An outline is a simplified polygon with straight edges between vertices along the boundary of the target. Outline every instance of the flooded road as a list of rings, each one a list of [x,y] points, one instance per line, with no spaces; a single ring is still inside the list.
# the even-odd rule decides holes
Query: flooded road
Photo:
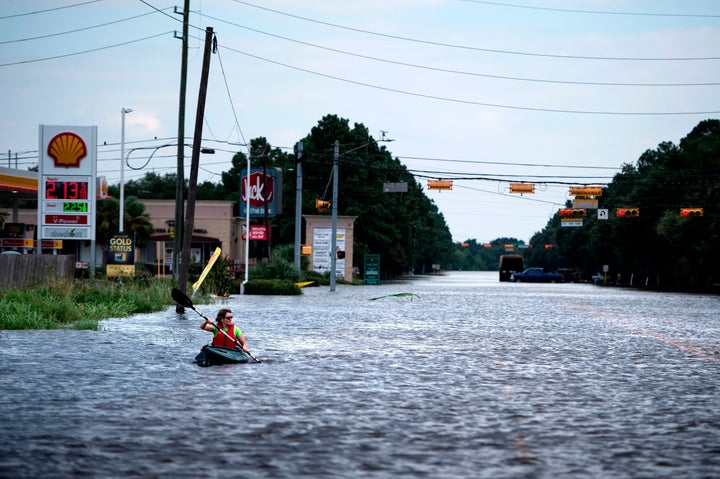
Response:
[[[305,288],[302,297],[237,296],[213,305],[196,305],[197,310],[213,318],[220,307],[229,307],[260,363],[201,368],[191,361],[211,335],[197,328],[202,319],[191,310],[179,317],[172,307],[163,312],[101,322],[102,331],[0,331],[0,478],[300,478],[720,478],[720,297],[636,291],[583,284],[499,284],[496,273],[452,273],[379,285]],[[384,296],[410,292],[417,296]]]

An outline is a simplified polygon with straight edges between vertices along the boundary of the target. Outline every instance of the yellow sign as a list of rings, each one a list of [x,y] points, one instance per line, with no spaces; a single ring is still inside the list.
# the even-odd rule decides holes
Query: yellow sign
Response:
[[[135,273],[135,265],[119,264],[106,264],[106,273],[107,277],[117,277],[121,276],[128,277],[133,277]]]

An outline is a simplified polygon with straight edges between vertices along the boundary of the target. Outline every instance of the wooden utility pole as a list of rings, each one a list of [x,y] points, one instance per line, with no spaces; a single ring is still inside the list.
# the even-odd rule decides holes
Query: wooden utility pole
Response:
[[[197,190],[197,182],[202,136],[202,130],[209,72],[211,49],[213,41],[213,27],[207,27],[206,31],[202,71],[198,99],[189,181],[189,188],[185,218],[182,253],[179,267],[178,282],[178,289],[184,293],[186,292],[190,265],[190,251],[194,226],[195,203]]]
[[[172,262],[172,272],[175,279],[179,279],[179,268],[180,252],[182,248],[182,244],[184,216],[183,212],[184,204],[184,151],[186,92],[187,78],[188,46],[188,35],[189,13],[190,0],[185,0],[183,14],[182,52],[178,118],[177,176],[174,234]],[[176,308],[176,313],[183,313],[185,308],[177,303]],[[162,254],[166,254],[163,250]]]

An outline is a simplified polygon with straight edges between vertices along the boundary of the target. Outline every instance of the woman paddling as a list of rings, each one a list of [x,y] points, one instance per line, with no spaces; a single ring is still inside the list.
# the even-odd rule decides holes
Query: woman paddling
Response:
[[[212,344],[214,346],[219,346],[229,348],[234,348],[239,344],[243,351],[247,353],[247,344],[243,334],[239,327],[233,324],[233,318],[231,310],[224,308],[218,311],[216,318],[217,325],[211,322],[207,319],[200,325],[200,329],[206,330],[214,333]]]

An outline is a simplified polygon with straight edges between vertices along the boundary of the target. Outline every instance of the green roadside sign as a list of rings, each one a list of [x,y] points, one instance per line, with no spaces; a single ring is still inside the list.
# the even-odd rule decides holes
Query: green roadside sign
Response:
[[[364,254],[364,285],[380,285],[380,254]]]

